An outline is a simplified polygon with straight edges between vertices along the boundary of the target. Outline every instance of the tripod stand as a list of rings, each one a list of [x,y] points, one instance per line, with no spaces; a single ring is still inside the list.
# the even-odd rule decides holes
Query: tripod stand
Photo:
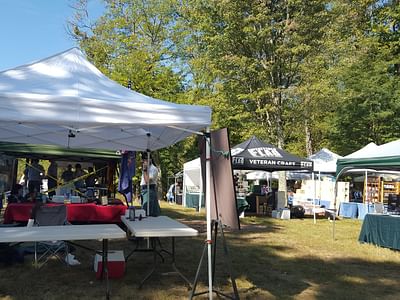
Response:
[[[191,299],[196,296],[205,294],[210,292],[209,291],[197,292],[196,294],[196,290],[202,265],[207,252],[208,243],[212,243],[213,250],[212,263],[212,282],[214,286],[215,273],[216,259],[217,237],[218,230],[219,232],[220,230],[224,254],[227,261],[228,269],[229,274],[231,279],[233,291],[233,295],[229,295],[222,292],[213,288],[211,291],[219,296],[223,296],[227,298],[232,299],[239,300],[239,296],[236,284],[235,278],[233,277],[231,260],[228,251],[228,249],[224,234],[222,221],[218,219],[212,221],[213,233],[214,237],[213,241],[206,241],[198,267],[193,285],[193,287],[189,297]],[[212,296],[213,295],[209,295],[211,300]]]

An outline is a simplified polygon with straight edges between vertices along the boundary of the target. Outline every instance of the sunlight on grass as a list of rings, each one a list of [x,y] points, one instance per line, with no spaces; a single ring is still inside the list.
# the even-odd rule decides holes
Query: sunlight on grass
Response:
[[[364,278],[363,278],[352,276],[350,276],[346,275],[342,277],[342,280],[345,282],[355,284],[366,284],[369,282]]]
[[[365,244],[359,244],[358,237],[362,223],[358,220],[340,220],[335,223],[335,239],[332,238],[333,223],[325,219],[318,219],[315,225],[312,219],[298,219],[284,220],[253,216],[240,219],[241,231],[224,230],[229,253],[229,258],[224,255],[222,241],[219,236],[216,247],[215,288],[229,294],[233,291],[229,276],[228,268],[230,260],[241,299],[297,299],[301,300],[318,299],[397,299],[400,291],[398,271],[400,267],[400,252]],[[39,272],[31,265],[32,257],[27,256],[23,265],[0,268],[0,299],[8,300],[29,299],[104,299],[104,283],[96,279],[93,270],[93,254],[80,248],[73,252],[82,264],[77,266],[67,268],[59,264],[51,262]],[[170,271],[168,264],[159,263],[159,267],[146,284],[139,290],[139,284],[152,266],[152,255],[148,253],[139,253],[134,255],[126,262],[126,272],[124,278],[111,280],[112,299],[187,299],[190,291],[178,276],[162,276],[159,271]],[[162,214],[167,215],[199,230],[199,237],[176,238],[176,266],[192,281],[196,273],[205,243],[206,231],[205,212],[161,202]],[[123,239],[110,242],[110,249],[122,249],[126,255],[135,247],[134,243]],[[197,291],[204,291],[208,289],[206,263],[202,266]],[[101,243],[97,241],[86,241],[85,246],[101,250]],[[161,243],[168,249],[171,241],[165,237]],[[197,299],[207,299],[205,295]],[[22,285],[15,282],[25,282]]]

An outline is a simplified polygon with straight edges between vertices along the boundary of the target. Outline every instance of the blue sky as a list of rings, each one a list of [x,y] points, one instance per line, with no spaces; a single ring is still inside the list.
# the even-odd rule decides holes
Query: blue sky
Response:
[[[77,45],[68,34],[67,29],[67,20],[73,17],[73,10],[70,6],[74,0],[0,0],[0,71],[11,68],[38,60],[66,50]],[[103,7],[101,0],[89,0],[89,16],[97,17],[101,14]]]

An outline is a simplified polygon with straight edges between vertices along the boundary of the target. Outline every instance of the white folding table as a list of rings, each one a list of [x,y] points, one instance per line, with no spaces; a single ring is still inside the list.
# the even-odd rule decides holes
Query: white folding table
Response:
[[[159,253],[156,248],[156,239],[163,237],[171,237],[172,241],[172,247],[171,252],[164,249],[161,250],[171,255],[172,261],[172,266],[175,272],[170,272],[177,274],[191,287],[191,282],[177,269],[175,262],[175,237],[190,237],[198,235],[198,231],[166,216],[152,217],[147,217],[140,220],[136,218],[134,222],[123,216],[121,216],[121,220],[127,227],[132,236],[140,238],[150,238],[151,242],[151,250],[153,253],[153,266],[150,272],[145,277],[140,284],[140,286],[153,274],[157,265],[157,261],[156,257]],[[141,251],[136,249],[133,251]]]
[[[114,224],[97,224],[95,225],[72,225],[50,226],[17,227],[0,227],[0,243],[27,242],[37,242],[53,240],[61,240],[65,241],[74,240],[102,240],[103,246],[102,278],[106,278],[106,297],[109,298],[108,267],[107,269],[108,253],[108,240],[113,239],[126,238],[126,233],[121,228]]]

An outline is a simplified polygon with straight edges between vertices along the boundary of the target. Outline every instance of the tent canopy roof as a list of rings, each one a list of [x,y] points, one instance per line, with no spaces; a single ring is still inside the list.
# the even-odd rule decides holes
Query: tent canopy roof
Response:
[[[313,170],[313,162],[310,160],[298,157],[270,144],[263,142],[253,135],[251,138],[237,145],[231,149],[232,163],[233,169],[248,170],[263,170],[267,171],[286,170]]]
[[[314,162],[314,171],[318,172],[329,173],[335,173],[336,171],[336,163],[338,158],[342,158],[342,157],[335,153],[325,148],[322,148],[321,150],[314,154],[308,157],[308,158]]]
[[[400,139],[378,146],[372,142],[361,149],[337,161],[337,174],[342,173],[345,168],[346,170],[354,168],[371,168],[377,170],[400,170]]]
[[[130,90],[109,79],[87,60],[79,49],[75,48],[34,63],[14,68],[0,73],[0,140],[19,143],[48,144],[71,147],[142,151],[159,149],[171,145],[202,129],[211,124],[211,111],[209,107],[203,106],[177,104],[152,98]]]

